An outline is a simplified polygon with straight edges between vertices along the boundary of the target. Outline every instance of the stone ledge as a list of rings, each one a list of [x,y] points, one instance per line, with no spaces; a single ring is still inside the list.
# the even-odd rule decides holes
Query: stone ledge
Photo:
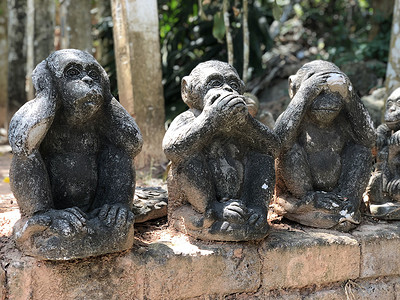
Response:
[[[365,278],[396,275],[400,275],[400,222],[385,223],[383,222],[378,225],[374,224],[366,224],[359,227],[351,234],[360,241],[361,253],[360,278]]]
[[[350,279],[358,278],[360,270],[360,253],[358,241],[348,234],[333,231],[309,229],[308,228],[303,231],[298,230],[282,231],[273,231],[263,244],[260,251],[263,261],[263,289],[268,290],[272,290],[282,288],[290,288],[303,287],[315,284],[318,285]]]
[[[296,289],[313,289],[309,299],[341,299],[345,297],[344,282],[360,282],[352,286],[352,290],[361,296],[368,292],[378,295],[400,295],[400,221],[391,223],[364,224],[351,234],[287,225],[274,225],[268,238],[258,243],[208,243],[192,240],[185,236],[166,230],[160,230],[156,241],[147,244],[138,241],[133,250],[122,253],[66,262],[39,261],[33,258],[24,256],[9,243],[7,247],[2,265],[6,272],[4,282],[6,283],[8,299],[168,299],[183,299],[208,296],[219,297],[230,295],[234,298],[239,295],[256,298],[260,295],[274,299],[280,292],[289,293],[281,299],[296,299]],[[384,276],[391,276],[389,281],[381,281]],[[2,272],[0,267],[0,285]],[[331,284],[333,288],[325,288]],[[368,291],[369,286],[374,290]]]

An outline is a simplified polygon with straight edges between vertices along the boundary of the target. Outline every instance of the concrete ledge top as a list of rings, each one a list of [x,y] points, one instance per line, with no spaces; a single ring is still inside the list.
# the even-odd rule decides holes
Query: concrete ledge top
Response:
[[[24,255],[14,247],[13,241],[2,238],[5,243],[1,249],[3,274],[0,271],[0,287],[2,278],[5,286],[3,292],[11,299],[35,299],[179,299],[216,295],[231,295],[237,293],[256,293],[265,295],[275,290],[303,288],[311,286],[322,286],[352,280],[400,275],[400,222],[378,223],[366,222],[351,233],[343,233],[335,231],[316,229],[282,223],[272,225],[270,234],[265,240],[258,242],[205,242],[192,239],[187,236],[168,229],[160,229],[152,232],[152,238],[144,239],[139,236],[133,249],[122,253],[65,262],[40,261]]]

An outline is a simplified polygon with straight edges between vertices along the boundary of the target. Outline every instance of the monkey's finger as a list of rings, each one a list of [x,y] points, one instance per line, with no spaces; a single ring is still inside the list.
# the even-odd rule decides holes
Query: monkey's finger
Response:
[[[115,206],[112,206],[108,212],[106,222],[106,224],[110,226],[114,224],[115,224],[117,215],[119,210],[119,207]]]
[[[117,215],[116,220],[116,224],[118,227],[122,227],[126,225],[127,222],[128,212],[126,209],[122,208],[120,208]]]
[[[67,213],[63,219],[65,219],[68,223],[69,221],[70,226],[71,226],[77,231],[84,227],[84,223],[82,222],[81,221],[77,216],[70,212],[65,212]]]
[[[255,224],[255,228],[258,229],[259,229],[266,225],[267,221],[263,218],[260,215],[259,218],[258,218],[256,223]]]
[[[239,95],[235,94],[228,94],[220,98],[219,101],[214,104],[219,108],[222,109],[233,99],[238,98]]]
[[[71,207],[73,208],[68,208],[64,210],[72,214],[79,219],[82,224],[86,224],[87,215],[83,212],[77,207]]]
[[[233,230],[229,222],[225,221],[221,226],[221,231],[231,231]]]
[[[258,214],[255,214],[251,215],[251,216],[248,221],[249,224],[252,225],[258,220],[260,216]]]
[[[235,106],[246,106],[246,104],[243,98],[242,98],[237,95],[230,95],[230,96],[225,98],[220,102],[222,108],[228,107],[231,108]]]
[[[107,216],[108,212],[110,208],[111,207],[107,204],[105,204],[101,209],[98,215],[99,218],[103,220],[105,220]]]
[[[135,217],[133,213],[130,211],[128,211],[127,218],[127,225],[128,225],[134,222]]]
[[[225,208],[233,212],[237,213],[241,216],[244,216],[245,212],[244,209],[240,208],[242,207],[236,206],[229,206]]]
[[[207,106],[213,105],[216,100],[220,97],[220,94],[218,93],[216,94],[214,94],[206,96],[204,100],[204,105]]]

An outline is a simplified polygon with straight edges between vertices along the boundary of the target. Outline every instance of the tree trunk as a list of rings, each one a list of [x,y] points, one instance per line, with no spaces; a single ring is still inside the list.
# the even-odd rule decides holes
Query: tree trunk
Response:
[[[392,25],[389,59],[387,67],[386,79],[386,83],[387,95],[388,95],[395,89],[400,86],[400,0],[395,0],[394,8],[393,13],[393,21]]]
[[[226,38],[228,57],[228,63],[233,66],[234,61],[233,42],[231,33],[229,17],[230,15],[228,11],[229,7],[229,1],[227,0],[223,0],[223,17],[225,28],[226,34]]]
[[[242,23],[243,31],[243,74],[242,78],[245,84],[247,83],[249,75],[248,72],[249,63],[250,45],[250,39],[248,27],[248,2],[247,0],[243,0],[243,25]]]
[[[92,49],[91,20],[91,1],[83,0],[65,0],[61,2],[60,9],[61,33],[61,49],[72,48],[82,50],[92,53]]]
[[[162,148],[162,140],[165,132],[164,123],[165,114],[162,82],[161,59],[159,39],[159,30],[157,4],[157,0],[112,0],[112,11],[114,26],[114,45],[116,60],[118,82],[119,98],[121,103],[135,119],[143,135],[144,143],[142,151],[136,158],[136,164],[139,168],[164,162],[165,158]]]
[[[7,1],[0,1],[0,127],[7,128],[7,103],[8,101],[7,88],[8,52],[7,47]]]
[[[25,38],[26,18],[27,0],[7,0],[8,10],[8,63],[9,69],[13,71],[8,73],[7,77],[8,85],[8,119],[10,119],[15,112],[26,102],[25,82],[26,72],[26,47]]]
[[[28,99],[34,98],[34,90],[32,85],[31,76],[33,69],[53,51],[54,51],[54,39],[55,17],[55,0],[28,0],[27,49],[27,69],[28,95]]]
[[[107,52],[106,54],[108,48],[111,43],[113,43],[113,39],[111,42],[108,38],[104,38],[100,40],[99,40],[97,45],[96,46],[96,53],[95,51],[96,58],[100,63],[100,64],[104,66],[108,61],[108,57],[106,57]],[[111,12],[111,4],[110,0],[98,0],[96,4],[98,9],[97,14],[96,13],[98,22],[102,21],[106,18],[107,18],[111,17],[112,13]]]

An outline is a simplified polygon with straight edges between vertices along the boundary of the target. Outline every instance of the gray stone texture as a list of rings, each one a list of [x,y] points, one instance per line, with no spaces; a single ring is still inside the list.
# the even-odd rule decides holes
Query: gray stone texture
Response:
[[[369,224],[363,225],[356,229],[353,234],[356,238],[360,240],[361,250],[361,256],[360,277],[365,278],[396,275],[400,275],[400,262],[398,258],[400,254],[400,224],[396,222],[391,224]]]
[[[360,271],[360,253],[358,241],[354,237],[333,231],[327,231],[308,229],[305,231],[296,230],[286,231],[273,231],[270,235],[263,243],[259,252],[263,261],[263,289],[266,291],[284,288],[299,288],[315,284],[322,285],[343,280],[358,278]]]
[[[368,183],[372,159],[371,150],[375,143],[375,131],[368,112],[361,102],[347,76],[334,64],[324,61],[317,60],[306,64],[299,69],[297,73],[289,78],[289,93],[292,99],[286,110],[277,119],[274,130],[283,143],[277,162],[277,180],[276,195],[273,207],[278,214],[304,225],[323,228],[333,228],[343,231],[347,231],[359,224],[361,215],[360,210],[363,194]]]
[[[105,71],[89,53],[78,50],[70,49],[55,52],[37,66],[33,73],[33,82],[37,92],[36,98],[26,103],[12,118],[9,130],[9,140],[14,154],[10,171],[10,185],[19,205],[22,217],[14,227],[14,235],[17,245],[27,253],[41,259],[62,260],[92,256],[129,249],[133,242],[133,215],[131,211],[135,187],[135,171],[133,160],[140,150],[142,145],[141,135],[135,121],[111,95],[108,78]]]
[[[370,213],[376,218],[390,220],[400,220],[400,158],[400,87],[391,93],[386,102],[386,106],[384,118],[385,122],[377,128],[377,161],[368,186],[368,196]]]
[[[135,196],[132,210],[135,216],[135,223],[141,223],[145,222],[149,220],[155,219],[167,216],[168,195],[167,191],[159,187],[137,187],[135,190]]]
[[[268,203],[273,194],[275,182],[274,159],[280,145],[279,140],[272,131],[249,114],[243,94],[244,86],[235,69],[227,63],[216,61],[209,61],[200,64],[187,76],[182,79],[182,99],[189,106],[189,110],[175,118],[164,137],[163,146],[166,157],[172,161],[168,179],[169,207],[169,222],[179,230],[201,239],[228,241],[237,241],[261,239],[265,237],[268,231],[267,214]]]
[[[24,255],[10,243],[2,249],[2,263],[5,273],[0,269],[0,280],[2,273],[8,299],[181,299],[360,299],[397,299],[400,294],[400,277],[398,264],[400,232],[400,224],[396,222],[389,224],[381,223],[360,225],[351,235],[329,230],[273,225],[269,235],[264,241],[257,243],[209,243],[190,239],[185,235],[166,229],[156,232],[159,238],[137,245],[132,249],[124,252],[70,261],[51,262],[38,260]]]

